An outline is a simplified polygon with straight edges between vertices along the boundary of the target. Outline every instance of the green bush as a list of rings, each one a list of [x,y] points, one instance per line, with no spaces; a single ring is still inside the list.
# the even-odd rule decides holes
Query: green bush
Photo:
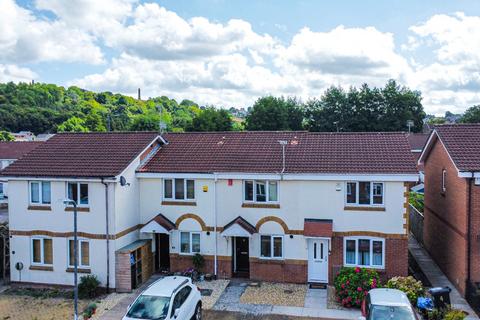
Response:
[[[95,275],[89,275],[81,277],[80,282],[78,286],[79,298],[84,299],[89,298],[93,298],[97,296],[100,283],[100,282]]]
[[[83,318],[86,319],[90,319],[96,311],[97,307],[98,306],[94,303],[90,303],[84,311],[83,314]]]
[[[337,301],[346,307],[360,307],[365,297],[369,290],[380,286],[380,281],[378,273],[374,270],[370,269],[355,267],[357,268],[345,267],[339,271],[334,280],[334,284],[336,291]]]
[[[457,309],[452,309],[448,311],[447,311],[445,315],[445,320],[462,320],[466,318],[466,314],[462,311]]]
[[[428,312],[427,317],[428,320],[462,320],[466,318],[466,313],[460,310],[456,309],[449,308],[447,309],[432,309],[434,310]]]
[[[201,254],[197,253],[192,258],[192,262],[194,267],[197,272],[201,272],[202,269],[205,263],[205,259],[204,258]]]
[[[409,203],[417,209],[418,211],[423,212],[424,210],[424,194],[414,192],[410,192],[409,195]]]
[[[421,281],[417,281],[414,277],[410,276],[406,277],[394,277],[389,280],[386,285],[387,288],[391,288],[400,290],[404,292],[407,296],[410,301],[413,305],[416,305],[417,299],[420,296],[424,295],[425,291],[423,285]]]

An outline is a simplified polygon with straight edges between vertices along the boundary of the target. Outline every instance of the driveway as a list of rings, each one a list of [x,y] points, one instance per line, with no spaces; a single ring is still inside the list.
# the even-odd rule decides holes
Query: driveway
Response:
[[[203,319],[210,320],[261,320],[312,320],[313,318],[301,317],[288,316],[282,315],[268,315],[264,314],[260,315],[247,314],[238,312],[218,311],[210,310],[205,310],[203,315],[204,315]],[[313,319],[320,320],[330,320],[325,318],[315,318]]]

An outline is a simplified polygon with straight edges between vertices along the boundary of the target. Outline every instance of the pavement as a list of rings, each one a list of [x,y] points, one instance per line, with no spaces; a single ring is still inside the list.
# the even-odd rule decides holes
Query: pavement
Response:
[[[450,298],[452,307],[468,312],[469,314],[466,319],[479,319],[479,318],[467,302],[453,285],[435,262],[429,255],[425,249],[418,243],[414,237],[410,236],[409,239],[409,251],[417,262],[422,271],[428,279],[433,287],[443,287],[447,286],[451,288]]]
[[[209,310],[205,310],[203,314],[203,318],[209,320],[269,320],[310,320],[313,318],[303,317],[299,317],[283,315],[277,315],[273,314],[265,315],[257,315],[238,312],[221,311]],[[324,318],[317,318],[317,320],[328,320],[330,319]]]

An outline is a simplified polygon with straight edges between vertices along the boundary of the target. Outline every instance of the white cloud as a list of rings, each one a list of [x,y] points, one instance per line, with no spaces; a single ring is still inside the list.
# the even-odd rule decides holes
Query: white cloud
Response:
[[[22,68],[15,65],[7,64],[0,64],[0,83],[5,82],[29,82],[34,79],[38,77],[36,73],[31,70],[27,68]]]
[[[79,61],[96,64],[103,62],[103,56],[101,51],[94,43],[93,37],[84,31],[77,29],[68,28],[65,22],[58,20],[52,21],[38,18],[29,11],[15,4],[14,0],[0,0],[0,12],[2,12],[2,17],[0,20],[0,62],[17,63],[49,61],[75,62]]]

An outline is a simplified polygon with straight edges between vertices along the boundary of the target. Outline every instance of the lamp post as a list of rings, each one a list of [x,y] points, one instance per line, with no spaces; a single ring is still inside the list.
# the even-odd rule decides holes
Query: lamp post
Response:
[[[78,252],[77,229],[77,205],[76,201],[70,199],[66,199],[62,202],[66,205],[73,205],[74,213],[74,320],[78,320]]]

